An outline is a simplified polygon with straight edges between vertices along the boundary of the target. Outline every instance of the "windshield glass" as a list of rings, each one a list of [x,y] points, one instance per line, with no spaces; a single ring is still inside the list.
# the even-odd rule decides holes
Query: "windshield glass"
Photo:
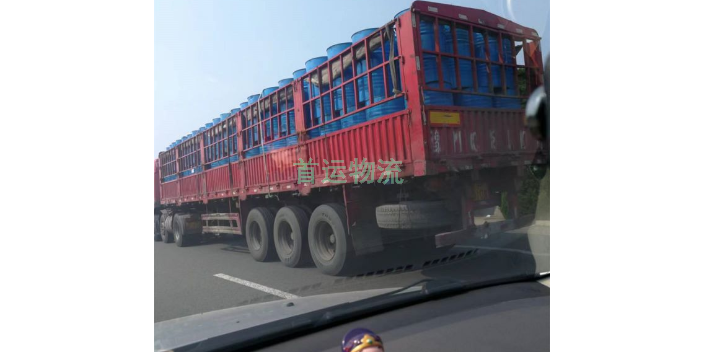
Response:
[[[342,304],[372,298],[409,286],[408,292],[420,292],[431,282],[474,284],[550,272],[549,97],[547,70],[550,39],[549,1],[363,1],[341,2],[305,1],[225,1],[195,2],[155,1],[154,298],[155,341],[166,335],[178,319],[239,307],[238,314],[262,318],[240,323],[253,327],[316,310],[329,311]],[[300,311],[281,313],[262,308],[262,303],[282,300],[301,302]]]

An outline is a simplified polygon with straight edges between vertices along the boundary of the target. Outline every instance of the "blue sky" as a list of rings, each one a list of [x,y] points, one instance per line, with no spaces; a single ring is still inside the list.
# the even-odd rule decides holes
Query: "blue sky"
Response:
[[[260,93],[263,88],[275,86],[280,79],[289,78],[294,70],[304,67],[304,62],[313,57],[325,55],[326,48],[333,44],[350,41],[351,34],[365,28],[378,27],[391,20],[396,13],[410,6],[411,0],[296,1],[292,0],[261,0],[257,1],[217,0],[156,0],[154,30],[155,64],[154,158],[172,142],[209,122],[220,114],[238,106],[250,95]],[[549,0],[468,0],[464,1],[435,1],[461,6],[483,9],[537,30],[543,39],[543,53],[549,52]]]

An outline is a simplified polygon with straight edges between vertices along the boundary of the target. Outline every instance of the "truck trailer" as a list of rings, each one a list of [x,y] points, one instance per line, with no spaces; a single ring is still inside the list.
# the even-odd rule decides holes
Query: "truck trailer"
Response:
[[[198,244],[204,236],[244,235],[252,258],[257,261],[279,260],[288,267],[299,267],[312,261],[321,272],[331,275],[349,274],[366,257],[403,241],[418,241],[431,251],[446,250],[467,237],[480,235],[482,227],[475,223],[476,210],[504,205],[507,218],[518,222],[518,189],[528,167],[540,164],[548,151],[525,126],[524,109],[529,94],[543,83],[543,67],[538,32],[482,10],[417,0],[385,25],[356,33],[352,42],[331,46],[326,57],[312,59],[291,78],[248,98],[247,102],[178,140],[158,155],[154,165],[154,241],[174,242],[181,247]]]

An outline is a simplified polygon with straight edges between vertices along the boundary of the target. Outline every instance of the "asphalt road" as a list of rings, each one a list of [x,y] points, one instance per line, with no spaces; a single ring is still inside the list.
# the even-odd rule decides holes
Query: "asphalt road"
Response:
[[[525,231],[519,234],[513,233],[500,234],[487,240],[475,240],[441,253],[420,252],[402,247],[389,249],[382,254],[365,258],[363,266],[355,271],[354,276],[334,277],[319,273],[313,264],[303,268],[288,268],[280,262],[256,262],[249,254],[244,237],[232,236],[220,239],[207,240],[200,244],[189,247],[178,247],[173,243],[154,242],[155,302],[154,321],[157,322],[210,311],[281,299],[281,295],[309,296],[327,293],[384,288],[402,287],[422,279],[444,277],[460,278],[481,277],[486,270],[504,266],[508,268],[530,265],[531,256],[526,254],[522,238]],[[510,248],[507,252],[491,250],[492,247]],[[491,265],[482,265],[481,261],[491,259]]]

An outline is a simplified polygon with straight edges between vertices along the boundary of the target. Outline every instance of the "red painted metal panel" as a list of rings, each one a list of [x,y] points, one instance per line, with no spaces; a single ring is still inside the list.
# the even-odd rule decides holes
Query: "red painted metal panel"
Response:
[[[429,142],[431,157],[435,161],[440,160],[464,158],[475,168],[512,164],[516,165],[532,158],[538,146],[538,142],[534,139],[525,126],[523,120],[523,112],[519,110],[479,109],[475,110],[459,110],[461,121],[459,126],[430,126]]]
[[[195,174],[179,179],[180,187],[180,196],[186,200],[193,200],[192,198],[196,197],[200,195],[200,187],[202,176],[202,174]]]
[[[261,185],[265,184],[266,178],[264,167],[264,155],[260,155],[255,157],[246,159],[242,161],[245,172],[244,187],[248,187],[257,185]]]
[[[325,163],[329,159],[325,142],[325,137],[322,137],[306,142],[306,146],[308,147],[308,156],[302,155],[303,163],[310,165],[302,166],[297,166],[302,169],[312,169],[316,182],[316,186],[322,185],[322,181],[325,177],[326,168]],[[302,174],[301,181],[306,177]],[[310,171],[308,171],[309,175]]]
[[[537,39],[537,33],[531,28],[525,27],[501,17],[483,10],[444,4],[422,1],[415,1],[412,6],[412,10],[426,14],[445,17],[449,19],[460,20],[474,24],[479,24],[490,28],[506,30],[512,33],[518,33],[527,37],[531,37]]]
[[[162,184],[162,200],[173,200],[178,198],[179,196],[179,183],[178,179],[173,181],[167,182]]]
[[[154,201],[155,205],[159,204],[161,200],[161,194],[160,173],[160,168],[159,159],[155,159],[154,164]]]
[[[296,146],[292,148],[281,149],[268,153],[266,157],[267,165],[267,170],[269,173],[269,183],[278,183],[295,181],[297,178],[297,167],[292,164],[297,162],[298,151]]]
[[[229,164],[227,164],[205,171],[205,181],[206,188],[205,193],[208,198],[214,197],[217,198],[227,194],[231,188],[230,168]]]
[[[360,161],[365,158],[370,162],[378,163],[379,160],[388,161],[392,158],[397,161],[407,163],[411,161],[409,144],[410,136],[407,113],[377,119],[352,129],[344,130],[326,137],[324,148],[328,151],[326,155],[329,161],[334,160],[343,160],[347,166],[356,158]]]
[[[232,189],[237,190],[243,187],[244,187],[244,185],[241,168],[241,164],[242,163],[239,162],[235,163],[231,163],[229,167],[230,167],[230,171],[232,179]]]

